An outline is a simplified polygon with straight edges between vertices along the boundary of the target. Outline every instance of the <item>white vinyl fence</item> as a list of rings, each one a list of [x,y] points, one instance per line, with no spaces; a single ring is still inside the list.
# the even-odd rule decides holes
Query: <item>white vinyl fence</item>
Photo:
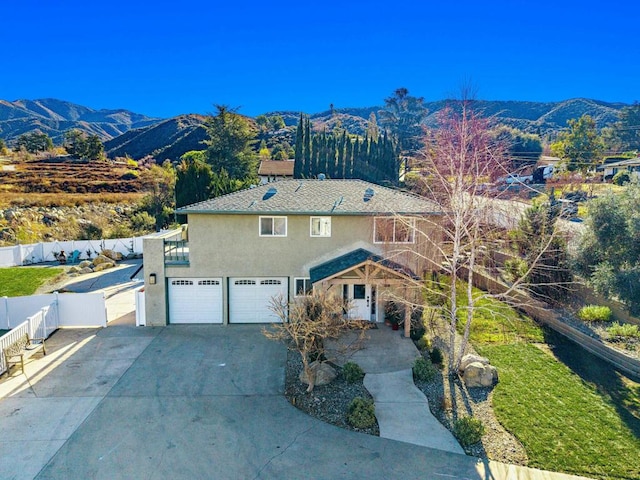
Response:
[[[107,316],[104,293],[100,292],[80,294],[53,294],[17,297],[0,297],[0,329],[11,330],[0,338],[0,350],[8,346],[26,332],[33,338],[47,338],[56,330],[61,327],[107,327]],[[0,374],[6,370],[4,355],[0,355]]]
[[[9,247],[0,247],[0,267],[20,266],[52,261],[56,261],[54,253],[65,252],[68,259],[76,249],[80,252],[80,260],[89,258],[88,252],[94,257],[103,250],[107,249],[119,252],[125,256],[129,254],[142,254],[143,244],[142,237],[94,240],[57,241],[13,246]]]

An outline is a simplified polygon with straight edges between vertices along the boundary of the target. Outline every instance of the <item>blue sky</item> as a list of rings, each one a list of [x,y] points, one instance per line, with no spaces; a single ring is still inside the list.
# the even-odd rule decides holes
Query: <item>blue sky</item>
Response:
[[[96,108],[123,108],[153,116],[168,117],[183,113],[211,113],[216,103],[239,107],[242,114],[253,115],[275,110],[322,112],[332,103],[338,108],[379,105],[398,87],[407,87],[411,94],[433,101],[456,95],[461,85],[472,82],[480,99],[550,101],[579,97],[629,103],[640,99],[640,35],[638,24],[640,5],[633,0],[585,1],[518,0],[381,2],[377,1],[206,1],[195,0],[165,1],[14,0],[3,2],[0,35],[0,98],[6,100],[56,98]]]

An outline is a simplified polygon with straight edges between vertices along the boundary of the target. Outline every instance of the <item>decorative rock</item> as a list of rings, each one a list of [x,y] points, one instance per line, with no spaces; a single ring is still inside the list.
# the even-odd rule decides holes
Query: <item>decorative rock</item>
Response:
[[[111,262],[103,262],[105,263],[101,263],[95,266],[93,270],[94,272],[98,272],[104,270],[115,267],[115,263]]]
[[[490,362],[487,358],[472,354],[468,354],[463,356],[459,367],[459,372],[464,372],[466,369],[469,364],[477,362],[485,365],[489,365]]]
[[[310,366],[313,372],[315,372],[315,386],[325,385],[329,383],[335,379],[337,375],[336,371],[329,364],[325,363],[320,363],[315,361],[310,364]],[[309,383],[308,379],[303,369],[299,376],[300,381],[306,384],[310,384]]]
[[[93,273],[93,269],[92,269],[88,267],[83,267],[80,271],[79,273],[84,274]]]
[[[116,261],[120,261],[123,257],[121,253],[119,252],[114,251],[112,250],[106,249],[101,252],[101,255],[105,256],[112,260]]]
[[[73,266],[68,269],[67,274],[75,274],[79,272],[80,272],[81,268],[80,270],[79,266]]]
[[[93,265],[97,266],[104,263],[112,263],[112,259],[104,255],[100,254],[94,259],[93,260]]]
[[[465,384],[468,388],[483,387],[489,387],[498,382],[498,374],[497,370],[494,366],[477,362],[469,363],[464,370],[463,377]]]
[[[92,264],[92,262],[88,260],[82,260],[78,265],[79,268],[82,269],[88,267],[90,267]]]

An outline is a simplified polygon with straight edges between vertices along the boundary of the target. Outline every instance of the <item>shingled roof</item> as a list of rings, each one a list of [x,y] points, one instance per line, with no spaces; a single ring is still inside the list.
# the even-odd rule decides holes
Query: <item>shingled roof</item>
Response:
[[[439,210],[436,204],[428,200],[402,191],[384,187],[360,180],[284,180],[247,189],[177,209],[180,214],[202,214],[206,213],[235,214],[310,214],[335,215],[370,215],[395,213],[400,214],[438,214]]]
[[[312,284],[333,276],[339,273],[370,261],[381,265],[402,275],[417,280],[421,279],[408,268],[400,264],[384,258],[369,251],[364,249],[357,249],[310,269],[310,280]]]

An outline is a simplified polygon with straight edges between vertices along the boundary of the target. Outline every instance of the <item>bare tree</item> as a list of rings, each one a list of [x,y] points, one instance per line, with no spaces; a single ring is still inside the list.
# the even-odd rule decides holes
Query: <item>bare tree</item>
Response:
[[[448,340],[448,366],[450,375],[456,373],[467,346],[474,314],[479,308],[486,308],[479,305],[480,300],[490,297],[510,301],[518,289],[525,288],[533,270],[553,243],[554,236],[550,235],[540,247],[540,251],[529,260],[526,271],[501,293],[473,293],[474,280],[489,253],[506,240],[506,229],[513,214],[498,211],[497,207],[506,205],[482,195],[488,186],[509,170],[508,146],[500,142],[492,132],[491,120],[472,108],[472,101],[463,99],[438,113],[438,127],[427,133],[420,168],[422,175],[417,185],[421,194],[436,202],[443,214],[438,217],[424,215],[424,221],[438,223],[443,237],[432,235],[433,229],[416,229],[415,234],[429,249],[416,248],[412,253],[423,263],[431,260],[431,270],[444,272],[450,279],[443,285],[428,279],[423,287],[428,298],[442,306],[447,320]],[[465,289],[466,305],[459,305],[458,288]],[[462,341],[456,342],[460,322],[464,323]],[[407,226],[418,224],[414,219],[406,219]]]
[[[337,295],[319,290],[314,290],[311,295],[298,298],[292,302],[288,303],[280,296],[272,299],[271,308],[281,322],[274,324],[268,329],[263,329],[263,334],[270,339],[285,342],[289,348],[298,352],[301,356],[304,371],[309,383],[307,392],[311,392],[315,387],[316,371],[312,366],[313,361],[321,363],[327,360],[325,356],[325,341],[329,339],[336,339],[349,330],[359,329],[361,338],[369,323],[345,318],[345,312],[349,311],[349,306]]]

